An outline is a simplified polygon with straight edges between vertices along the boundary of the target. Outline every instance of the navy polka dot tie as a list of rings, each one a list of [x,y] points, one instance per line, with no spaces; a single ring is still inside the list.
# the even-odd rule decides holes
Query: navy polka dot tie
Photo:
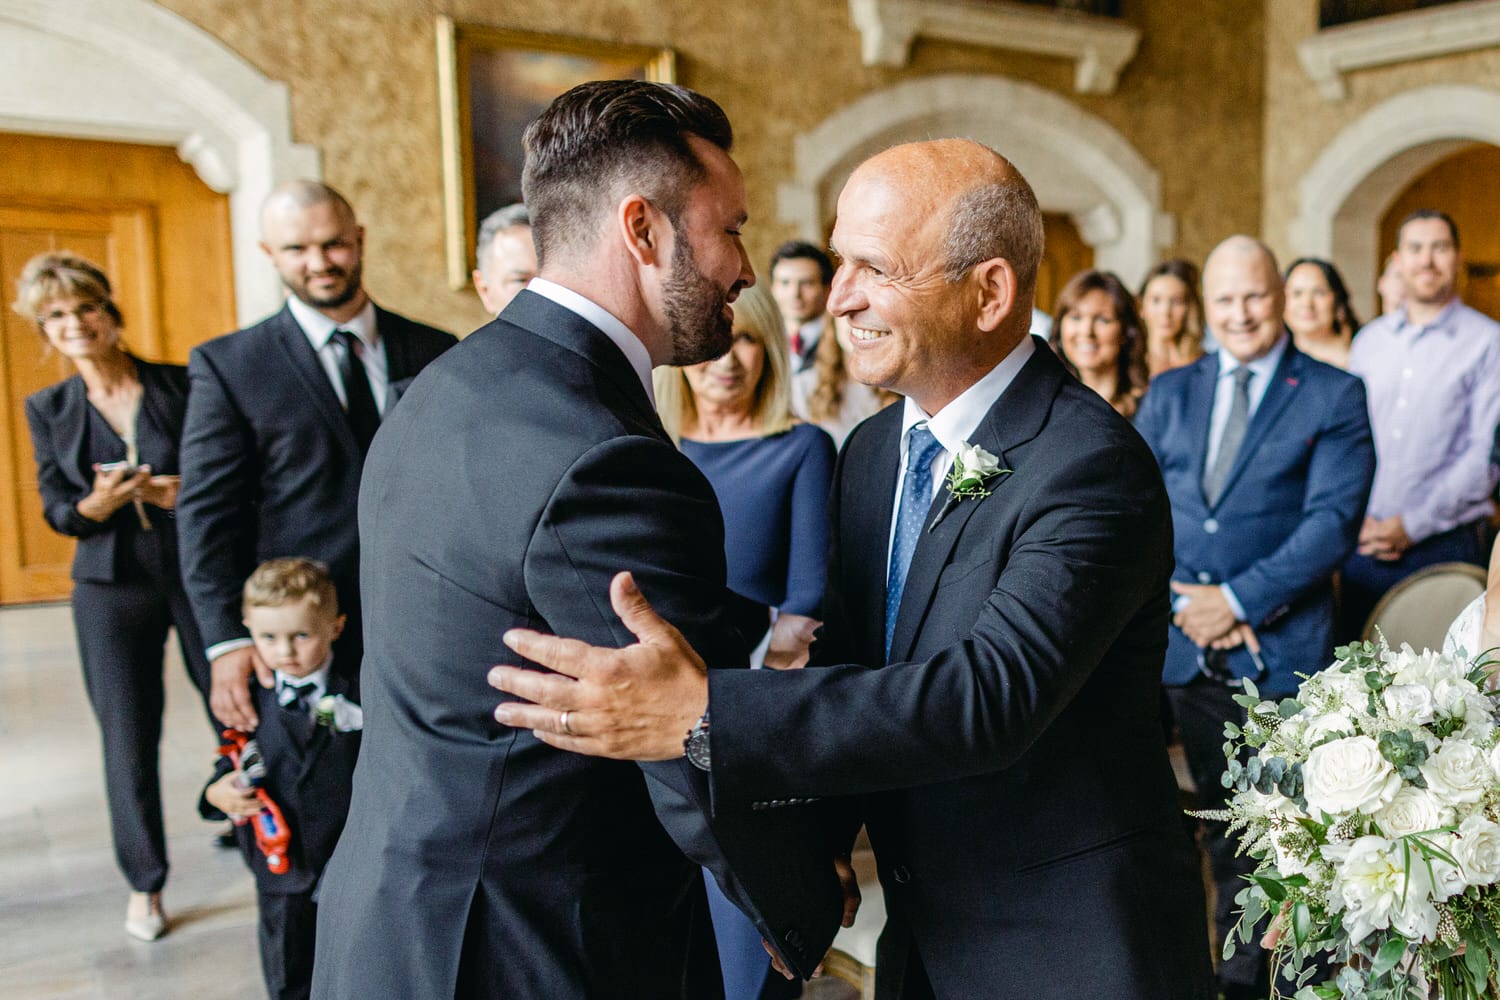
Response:
[[[923,422],[915,425],[908,431],[908,459],[903,483],[894,539],[891,550],[885,606],[885,653],[889,662],[893,636],[909,566],[932,502],[932,461],[944,449]]]

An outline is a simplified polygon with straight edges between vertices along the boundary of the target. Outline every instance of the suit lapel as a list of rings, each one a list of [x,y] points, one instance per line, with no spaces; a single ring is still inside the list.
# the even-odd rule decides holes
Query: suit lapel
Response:
[[[303,746],[302,758],[298,771],[299,784],[305,782],[328,745],[332,742],[334,735],[328,727],[315,725],[311,726]],[[325,696],[340,695],[350,697],[350,690],[345,677],[330,669],[328,676]]]
[[[994,477],[986,485],[992,496],[951,501],[945,487],[940,489],[929,512],[927,526],[918,541],[907,576],[891,646],[891,660],[896,663],[909,658],[933,600],[938,576],[950,560],[967,524],[983,504],[996,504],[1012,477],[1025,471],[1016,469],[1007,453],[1036,437],[1044,425],[1065,372],[1051,351],[1039,348],[991,408],[969,442],[994,453],[999,459],[1001,468],[1014,471]],[[886,496],[893,496],[894,485]]]
[[[393,383],[415,374],[416,365],[412,356],[413,348],[412,338],[407,336],[404,324],[400,317],[383,309],[377,305],[375,308],[377,333],[385,348],[388,381]]]
[[[1194,482],[1206,507],[1207,499],[1202,493],[1202,485],[1206,468],[1206,458],[1211,432],[1214,397],[1219,371],[1219,362],[1216,354],[1207,354],[1194,363],[1197,370],[1193,372],[1188,388],[1183,416],[1183,426],[1196,436]]]
[[[289,309],[284,307],[277,317],[276,340],[292,369],[303,384],[307,397],[313,401],[320,414],[343,445],[354,455],[359,456],[359,448],[342,407],[324,370],[305,333],[292,316]]]
[[[87,487],[93,483],[93,470],[85,449],[84,437],[88,419],[87,390],[80,375],[69,378],[64,384],[62,405],[59,409],[55,426],[58,444],[58,453],[60,464],[64,456],[71,456],[77,467],[82,484]]]
[[[861,632],[859,648],[878,658],[884,650],[884,610],[888,562],[888,549],[898,468],[902,406],[898,402],[871,421],[852,445],[860,450],[843,463],[848,484],[840,484],[840,525],[852,526],[848,532],[841,531],[840,558],[846,565],[841,575],[854,595],[845,605],[853,611],[855,621],[850,623],[850,630]]]
[[[1233,465],[1224,485],[1221,497],[1229,494],[1238,478],[1253,459],[1255,451],[1281,413],[1295,396],[1301,381],[1302,356],[1289,339],[1283,357],[1274,372],[1264,394],[1251,419]]]
[[[625,398],[632,413],[649,426],[663,439],[670,441],[638,375],[621,349],[604,333],[577,313],[529,290],[523,290],[499,316],[498,321],[515,325],[585,358],[600,372],[602,379],[617,389]]]

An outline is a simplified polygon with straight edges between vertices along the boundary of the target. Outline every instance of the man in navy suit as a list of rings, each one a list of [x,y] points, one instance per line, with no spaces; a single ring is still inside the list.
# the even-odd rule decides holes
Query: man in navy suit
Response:
[[[1186,367],[1164,373],[1153,382],[1135,422],[1161,465],[1172,506],[1176,562],[1172,585],[1174,614],[1163,677],[1203,808],[1223,807],[1223,725],[1231,718],[1243,724],[1244,710],[1231,700],[1243,678],[1251,678],[1262,694],[1275,699],[1294,693],[1301,674],[1323,668],[1331,658],[1334,611],[1331,577],[1355,547],[1376,464],[1362,381],[1298,352],[1283,322],[1284,292],[1275,261],[1268,248],[1248,237],[1234,235],[1213,251],[1202,272],[1207,318],[1222,348]],[[1235,925],[1235,898],[1254,859],[1238,857],[1221,824],[1211,824],[1205,840],[1218,889],[1216,921],[1221,942]],[[1228,999],[1266,995],[1266,956],[1253,939],[1219,968],[1220,988]]]
[[[182,442],[182,488],[177,510],[184,583],[212,665],[211,709],[224,724],[251,731],[258,716],[245,682],[254,668],[268,684],[271,672],[257,660],[240,616],[240,588],[258,563],[279,556],[306,556],[327,563],[350,623],[337,647],[339,670],[358,676],[361,634],[356,507],[364,456],[394,394],[390,388],[411,378],[457,341],[450,335],[375,306],[362,287],[363,230],[348,202],[336,190],[315,181],[294,181],[272,192],[261,211],[262,247],[290,294],[285,308],[262,322],[195,347],[189,361],[190,390]]]

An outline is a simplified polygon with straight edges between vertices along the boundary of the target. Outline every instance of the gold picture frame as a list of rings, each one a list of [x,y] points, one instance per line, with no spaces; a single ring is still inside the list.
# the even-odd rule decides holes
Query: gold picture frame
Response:
[[[478,220],[503,205],[519,200],[522,161],[521,132],[550,101],[573,86],[590,79],[640,79],[656,82],[675,82],[675,54],[672,49],[618,44],[574,37],[533,34],[458,23],[445,16],[438,17],[436,31],[439,76],[446,243],[449,284],[455,291],[469,286]]]

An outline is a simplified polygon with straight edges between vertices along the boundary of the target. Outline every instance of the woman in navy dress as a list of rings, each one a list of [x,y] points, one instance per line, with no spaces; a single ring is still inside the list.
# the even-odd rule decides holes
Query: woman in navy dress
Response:
[[[789,354],[779,313],[769,296],[756,286],[743,291],[734,304],[733,343],[721,358],[684,368],[657,369],[656,393],[663,424],[712,484],[724,514],[729,589],[774,609],[774,621],[753,658],[754,665],[782,669],[802,666],[821,611],[831,532],[827,509],[836,450],[828,433],[815,425],[796,421],[791,412]],[[708,877],[707,884],[725,983],[726,1000],[758,1000],[797,995],[798,988],[772,971],[759,934]]]
[[[25,404],[46,520],[55,531],[78,538],[73,565],[73,615],[88,696],[101,731],[111,827],[117,861],[131,889],[124,929],[139,940],[154,940],[167,929],[160,895],[168,872],[160,793],[159,749],[164,703],[163,657],[168,628],[175,625],[187,669],[207,708],[209,669],[203,644],[181,585],[173,511],[178,490],[178,452],[189,385],[184,367],[145,362],[130,355],[121,344],[122,317],[103,271],[84,259],[64,253],[37,256],[23,269],[15,310],[36,321],[47,346],[73,363],[77,374],[28,397]]]

